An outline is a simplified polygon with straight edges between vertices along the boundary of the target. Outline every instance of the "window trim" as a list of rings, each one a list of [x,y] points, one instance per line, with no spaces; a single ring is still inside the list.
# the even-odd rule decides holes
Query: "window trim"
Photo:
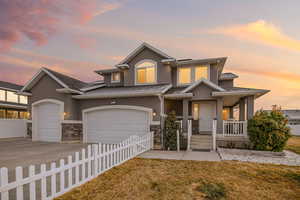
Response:
[[[206,64],[202,65],[195,65],[183,66],[177,67],[177,86],[185,86],[193,84],[195,81],[196,83],[195,74],[196,68],[202,66],[206,66],[208,70],[207,75],[208,75],[208,79],[206,80],[210,81],[211,77],[210,78],[211,72],[211,65],[209,64]],[[190,83],[182,84],[179,82],[179,69],[182,68],[191,68],[191,81]]]
[[[111,83],[120,83],[121,81],[121,73],[119,72],[112,72],[111,75]],[[113,74],[114,74],[117,73],[119,74],[119,80],[113,80]]]
[[[135,81],[135,85],[150,85],[157,84],[157,77],[158,73],[157,66],[157,62],[153,61],[155,60],[148,59],[144,59],[140,61],[135,64],[134,69],[135,67],[134,71],[135,75],[134,79]],[[144,62],[150,62],[154,64],[154,72],[155,78],[154,82],[150,83],[146,82],[148,83],[138,83],[137,70],[140,69],[146,69],[151,67],[139,67],[137,66],[143,63]]]

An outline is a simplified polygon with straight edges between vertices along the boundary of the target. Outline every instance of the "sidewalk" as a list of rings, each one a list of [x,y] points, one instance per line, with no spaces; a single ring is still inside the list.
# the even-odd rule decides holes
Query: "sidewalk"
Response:
[[[220,157],[217,152],[212,152],[192,151],[179,151],[181,152],[173,151],[164,151],[152,150],[139,155],[138,157],[142,158],[161,159],[165,159],[182,160],[186,160],[205,161],[221,161]]]

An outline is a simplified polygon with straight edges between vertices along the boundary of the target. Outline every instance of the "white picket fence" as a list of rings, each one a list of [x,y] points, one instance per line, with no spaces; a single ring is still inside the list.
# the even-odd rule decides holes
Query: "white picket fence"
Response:
[[[55,162],[51,163],[50,169],[46,170],[46,164],[40,164],[40,173],[37,173],[34,165],[29,166],[28,171],[28,177],[23,177],[23,167],[16,167],[15,175],[16,180],[12,182],[8,182],[8,168],[0,168],[0,194],[1,200],[8,200],[11,195],[9,195],[9,191],[14,192],[13,199],[22,200],[29,195],[26,199],[34,200],[39,199],[46,200],[55,198],[88,181],[94,178],[108,170],[140,154],[153,148],[153,133],[149,133],[143,136],[132,136],[126,140],[118,144],[97,144],[89,145],[86,150],[82,149],[81,153],[77,152],[75,154],[75,158],[68,156],[66,164],[64,159],[61,159],[58,167]],[[29,191],[26,195],[24,191],[24,186],[29,184]],[[41,188],[38,191],[37,188]]]

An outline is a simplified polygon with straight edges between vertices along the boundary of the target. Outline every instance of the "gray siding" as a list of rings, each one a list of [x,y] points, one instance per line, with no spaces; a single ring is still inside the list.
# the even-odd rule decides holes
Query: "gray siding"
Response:
[[[213,89],[206,85],[202,84],[200,84],[200,85],[195,88],[194,88],[192,92],[193,92],[194,96],[195,99],[200,98],[198,99],[212,98],[211,94],[212,94]]]
[[[229,89],[233,87],[234,85],[233,80],[221,80],[223,81],[219,81],[220,86],[225,89]]]
[[[218,85],[218,72],[219,74],[218,69],[216,65],[211,65],[210,68],[211,68],[210,71],[211,69],[210,74],[210,81]]]
[[[164,58],[158,54],[147,48],[146,48],[142,51],[129,62],[129,68],[128,70],[124,70],[124,85],[127,86],[133,86],[135,82],[135,65],[140,61],[146,59],[154,60],[157,64],[157,82],[158,84],[167,83],[171,83],[171,67],[162,64],[161,61]]]
[[[123,86],[124,84],[124,76],[123,72],[120,72],[120,82],[116,83],[112,83],[111,80],[111,74],[105,74],[103,75],[104,79],[104,83],[108,86]]]
[[[99,106],[110,105],[112,106],[112,102],[116,102],[113,105],[126,105],[137,106],[141,106],[153,109],[156,113],[156,115],[154,118],[155,122],[156,121],[160,120],[160,101],[158,97],[136,97],[132,98],[126,98],[106,99],[99,99],[81,100],[79,103],[79,107],[77,108],[81,114],[82,112],[82,110]],[[82,117],[80,114],[80,120]]]
[[[29,96],[29,110],[31,110],[31,106],[34,102],[45,99],[53,99],[58,100],[64,102],[64,110],[67,114],[64,119],[73,120],[77,120],[78,118],[78,110],[77,108],[78,104],[77,100],[72,99],[72,95],[70,94],[57,93],[56,89],[62,88],[59,84],[47,75],[44,75],[34,86],[30,91],[32,94],[32,96]]]

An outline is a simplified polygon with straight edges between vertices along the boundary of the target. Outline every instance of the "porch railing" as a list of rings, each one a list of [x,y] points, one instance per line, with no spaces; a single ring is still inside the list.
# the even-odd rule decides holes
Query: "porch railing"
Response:
[[[224,120],[223,123],[223,136],[247,136],[247,121],[242,121],[228,120]]]

